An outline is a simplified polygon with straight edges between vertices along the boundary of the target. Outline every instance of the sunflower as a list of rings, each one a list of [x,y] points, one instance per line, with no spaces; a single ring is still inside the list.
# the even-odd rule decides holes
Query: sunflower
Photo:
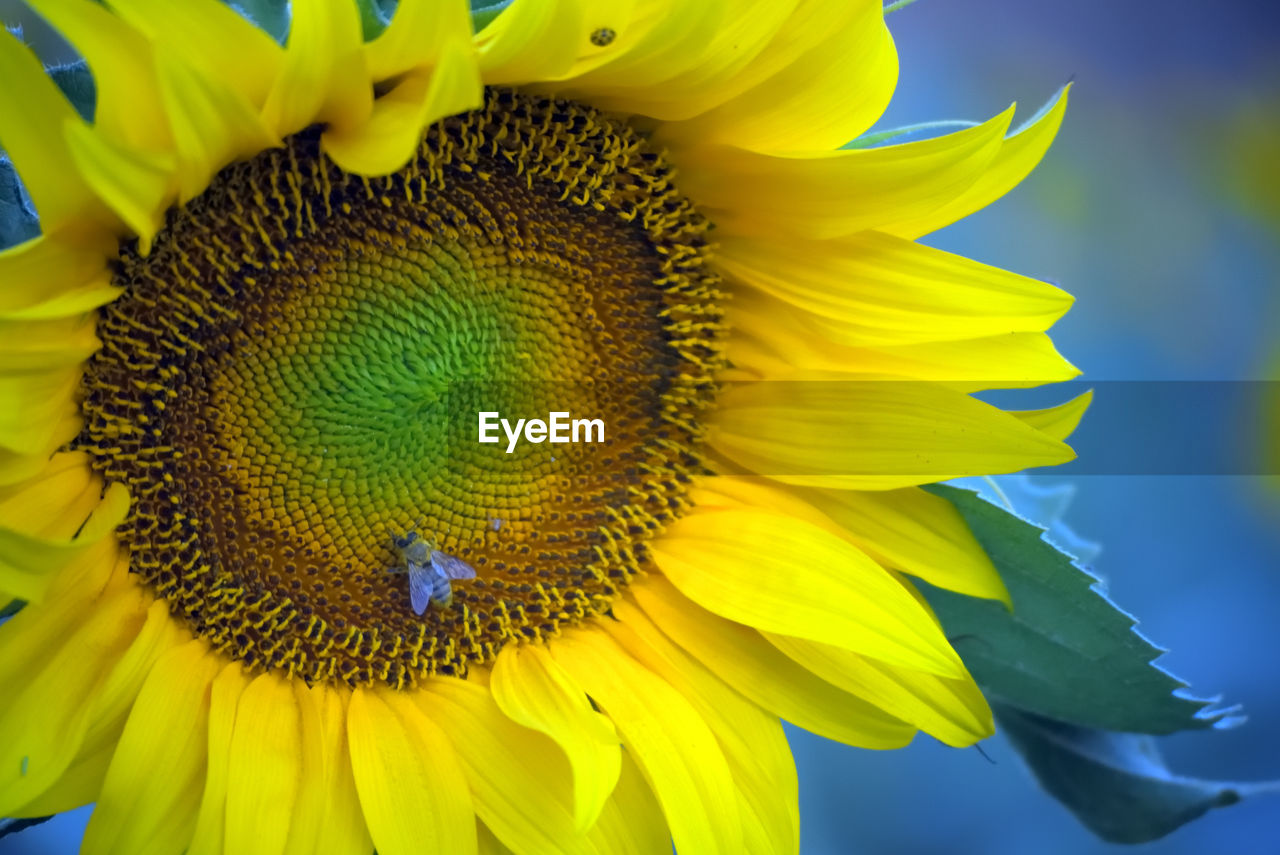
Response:
[[[97,801],[83,843],[85,853],[670,853],[797,851],[797,781],[780,720],[857,747],[902,747],[919,731],[965,747],[993,732],[988,705],[907,576],[970,595],[1008,600],[1000,579],[954,509],[919,484],[1065,461],[1082,401],[1045,411],[1006,413],[970,397],[978,389],[1065,380],[1076,373],[1044,335],[1071,300],[1055,287],[917,244],[915,239],[990,203],[1019,181],[1043,155],[1062,117],[1063,98],[1013,136],[1010,111],[958,133],[898,145],[845,147],[877,119],[894,87],[898,62],[877,0],[601,3],[517,0],[473,18],[465,2],[401,1],[387,21],[345,0],[296,0],[281,40],[216,0],[31,0],[87,61],[97,91],[91,121],[80,117],[19,39],[0,40],[0,137],[39,216],[40,235],[0,253],[0,591],[25,606],[0,629],[0,816],[40,816]],[[602,422],[600,443],[479,443],[476,417],[487,411],[528,418],[558,411]]]

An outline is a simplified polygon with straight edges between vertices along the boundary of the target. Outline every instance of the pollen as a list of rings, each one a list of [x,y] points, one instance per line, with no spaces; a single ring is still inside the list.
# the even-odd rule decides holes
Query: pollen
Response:
[[[134,502],[119,534],[130,551],[130,567],[191,631],[254,670],[277,670],[308,680],[407,688],[431,673],[462,675],[510,642],[538,640],[608,611],[622,590],[646,568],[646,542],[683,511],[688,478],[702,470],[700,415],[713,403],[722,356],[722,291],[708,263],[708,224],[676,187],[671,169],[634,129],[581,105],[490,89],[483,108],[432,125],[409,164],[393,176],[371,178],[343,173],[322,154],[316,128],[221,172],[202,195],[173,211],[147,256],[122,244],[115,279],[124,294],[99,313],[101,349],[87,365],[80,396],[85,427],[75,442],[107,480],[128,484]],[[569,446],[523,443],[513,452],[476,442],[477,414],[485,410],[531,416],[559,410],[591,415],[608,425],[605,442]],[[410,529],[476,570],[476,578],[453,583],[451,604],[414,614],[392,536]]]

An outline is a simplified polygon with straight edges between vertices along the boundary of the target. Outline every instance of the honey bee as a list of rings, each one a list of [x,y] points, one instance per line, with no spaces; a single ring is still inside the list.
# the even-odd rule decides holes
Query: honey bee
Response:
[[[393,545],[404,563],[403,567],[392,568],[390,572],[408,572],[410,601],[416,615],[422,615],[433,601],[440,607],[448,607],[452,600],[451,581],[475,578],[476,572],[470,565],[458,558],[437,549],[419,536],[416,531],[410,530],[403,535],[393,537]]]

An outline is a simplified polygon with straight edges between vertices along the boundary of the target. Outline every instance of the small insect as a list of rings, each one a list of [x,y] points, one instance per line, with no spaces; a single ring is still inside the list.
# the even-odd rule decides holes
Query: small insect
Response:
[[[487,519],[489,529],[494,532],[499,532],[504,521],[502,519],[495,516],[488,516]]]
[[[476,572],[470,565],[458,558],[438,550],[424,540],[414,531],[410,530],[403,535],[394,537],[392,543],[406,566],[393,568],[391,572],[408,572],[410,599],[415,614],[422,615],[431,601],[442,607],[450,606],[452,598],[451,581],[475,578]]]
[[[590,36],[590,40],[592,44],[598,47],[603,47],[609,45],[616,37],[616,31],[611,28],[605,27],[600,27],[592,32]]]

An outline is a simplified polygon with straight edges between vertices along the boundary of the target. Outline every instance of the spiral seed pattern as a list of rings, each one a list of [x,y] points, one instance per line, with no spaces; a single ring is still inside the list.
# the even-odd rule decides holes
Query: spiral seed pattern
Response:
[[[123,295],[99,313],[100,350],[87,365],[81,393],[85,427],[73,446],[88,451],[107,480],[127,483],[133,504],[120,533],[130,550],[130,566],[191,630],[253,669],[279,669],[307,680],[408,687],[430,673],[458,674],[492,660],[503,643],[541,638],[602,613],[645,565],[645,543],[684,507],[687,478],[701,469],[699,417],[714,400],[723,329],[717,278],[708,266],[707,223],[673,185],[670,168],[631,127],[580,105],[491,90],[483,108],[430,127],[411,163],[390,177],[368,178],[344,173],[323,156],[315,129],[223,171],[202,195],[174,211],[146,257],[123,245],[115,277]],[[391,537],[410,529],[473,566],[478,578],[455,584],[452,604],[414,615]],[[552,410],[605,421],[605,443],[572,445],[477,443],[477,413],[483,409],[515,418],[544,418]]]

